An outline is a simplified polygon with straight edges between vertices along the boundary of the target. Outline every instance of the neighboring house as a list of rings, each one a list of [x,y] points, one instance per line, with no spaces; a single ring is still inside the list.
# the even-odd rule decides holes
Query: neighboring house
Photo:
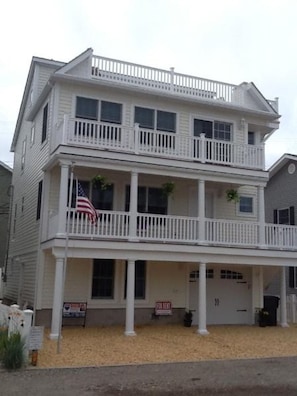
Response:
[[[2,279],[2,275],[5,271],[4,270],[6,263],[6,258],[8,239],[9,226],[10,214],[10,202],[12,190],[11,191],[12,175],[12,169],[6,164],[0,161],[0,242],[0,298],[2,298],[3,290]]]
[[[297,208],[297,156],[286,153],[273,164],[269,170],[269,180],[265,189],[265,205],[266,221],[272,223],[288,226],[284,228],[282,225],[283,232],[280,236],[279,244],[285,245],[289,242],[290,238],[295,238],[290,242],[293,247],[297,247],[297,238],[295,233],[291,234],[293,229],[295,231]],[[286,286],[287,294],[297,294],[297,261],[293,266],[287,267]],[[275,276],[265,291],[265,293],[279,295],[280,293],[279,277]]]
[[[280,126],[276,101],[265,99],[253,83],[233,85],[154,68],[96,56],[89,48],[68,64],[34,57],[31,64],[12,144],[15,157],[13,176],[14,194],[9,264],[7,270],[6,299],[34,305],[37,324],[51,326],[51,338],[58,338],[61,313],[61,302],[87,303],[86,325],[124,324],[126,335],[135,335],[134,324],[181,322],[186,309],[193,310],[193,324],[198,324],[198,333],[207,334],[207,324],[254,324],[256,309],[263,306],[264,287],[279,269],[296,263],[296,248],[289,239],[284,245],[275,237],[284,230],[265,223],[264,191],[269,175],[264,169],[264,141]],[[77,181],[98,211],[99,219],[93,225],[88,216],[76,210]],[[286,326],[285,291],[282,287],[281,325]],[[282,269],[282,284],[286,273]]]

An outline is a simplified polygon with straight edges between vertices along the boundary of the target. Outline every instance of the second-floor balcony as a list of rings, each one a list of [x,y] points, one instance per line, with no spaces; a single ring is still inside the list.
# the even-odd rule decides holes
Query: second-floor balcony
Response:
[[[264,149],[264,144],[258,145],[242,144],[230,141],[206,138],[203,133],[197,137],[182,133],[164,132],[140,128],[137,123],[132,127],[126,127],[121,125],[115,124],[91,121],[65,116],[63,121],[58,127],[53,135],[52,146],[52,152],[61,144],[86,148],[111,150],[126,153],[147,155],[186,161],[194,161],[202,163],[233,166],[242,168],[264,170],[265,166]]]
[[[202,222],[196,217],[161,215],[142,213],[132,216],[129,212],[113,211],[99,211],[99,221],[95,225],[90,222],[87,216],[72,210],[69,218],[68,233],[70,238],[86,239],[91,240],[97,239],[145,242],[197,245],[203,245],[229,247],[260,248],[282,250],[297,250],[297,227],[288,225],[266,224],[262,225],[258,222],[206,218]],[[58,214],[49,217],[48,238],[53,238],[57,235]]]

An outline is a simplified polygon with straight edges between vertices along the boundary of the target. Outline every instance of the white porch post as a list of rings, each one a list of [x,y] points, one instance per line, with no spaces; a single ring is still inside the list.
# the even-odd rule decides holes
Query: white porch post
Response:
[[[259,232],[259,243],[261,247],[265,246],[265,206],[264,191],[264,187],[262,186],[258,186],[258,212]]]
[[[136,236],[137,224],[137,208],[138,202],[137,204],[138,190],[138,173],[132,170],[131,174],[130,195],[130,222],[129,233],[130,237],[129,239],[130,241],[137,240]]]
[[[198,328],[197,332],[202,335],[206,335],[209,334],[206,328],[206,264],[201,262],[199,268],[199,298],[198,305],[199,309],[198,322]]]
[[[280,326],[283,327],[289,327],[287,321],[287,316],[286,297],[286,267],[283,266],[281,269],[280,286]]]
[[[128,260],[127,269],[127,275],[126,298],[126,318],[125,335],[129,336],[133,336],[137,334],[135,333],[134,328],[134,311],[135,289],[135,261],[133,260]]]
[[[54,287],[54,291],[53,304],[52,313],[51,332],[49,337],[52,339],[58,339],[59,335],[60,327],[61,314],[62,306],[61,308],[62,300],[63,287],[64,267],[64,259],[60,257],[57,257],[56,260],[55,276]]]
[[[200,179],[199,178],[198,185],[198,212],[199,224],[198,228],[199,232],[199,242],[202,243],[205,241],[205,181]]]
[[[64,236],[65,238],[66,232],[66,216],[67,200],[68,186],[68,182],[69,166],[66,164],[61,164],[60,186],[59,201],[59,206],[58,227],[57,236]]]

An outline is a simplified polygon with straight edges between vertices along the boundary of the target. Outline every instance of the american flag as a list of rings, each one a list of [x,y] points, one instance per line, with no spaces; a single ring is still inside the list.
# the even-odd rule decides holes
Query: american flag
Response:
[[[78,213],[82,213],[87,215],[89,220],[92,224],[97,224],[98,219],[98,215],[93,205],[90,201],[82,188],[81,184],[77,181],[77,189],[76,206],[76,210]]]

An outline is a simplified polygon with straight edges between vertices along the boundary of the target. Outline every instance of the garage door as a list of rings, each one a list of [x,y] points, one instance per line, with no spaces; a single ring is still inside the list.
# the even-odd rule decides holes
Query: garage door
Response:
[[[236,271],[224,268],[222,269],[207,269],[206,275],[207,277],[206,283],[207,305],[207,324],[250,324],[252,320],[251,309],[252,294],[250,284],[251,271],[247,269],[243,271]],[[189,292],[190,302],[189,306],[193,313],[193,324],[198,324],[198,306],[199,284],[199,271],[192,271],[190,274],[190,283]]]

